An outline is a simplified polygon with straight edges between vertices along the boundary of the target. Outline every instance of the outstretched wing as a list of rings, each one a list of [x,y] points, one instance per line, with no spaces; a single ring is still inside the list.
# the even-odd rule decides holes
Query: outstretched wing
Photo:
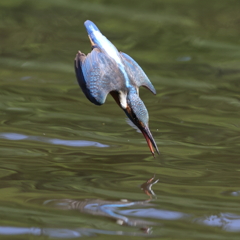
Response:
[[[79,51],[76,56],[75,61],[75,70],[77,79],[80,86],[82,90],[88,99],[93,103],[97,105],[101,105],[104,103],[109,92],[114,91],[120,91],[123,87],[124,82],[122,74],[121,75],[117,66],[108,56],[101,52],[98,48],[94,48],[87,56]]]
[[[130,77],[130,78],[138,87],[143,86],[147,88],[154,94],[156,94],[156,91],[154,87],[149,79],[137,62],[128,55],[122,52],[120,52],[121,56],[122,56],[123,62],[127,70],[128,74]]]

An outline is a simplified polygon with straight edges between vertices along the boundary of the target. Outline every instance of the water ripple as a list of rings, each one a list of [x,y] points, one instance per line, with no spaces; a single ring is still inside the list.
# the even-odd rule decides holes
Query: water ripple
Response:
[[[221,213],[217,215],[211,215],[207,217],[204,217],[196,219],[195,222],[206,225],[214,227],[219,227],[226,231],[239,232],[240,230],[240,216],[232,213]]]
[[[80,140],[71,140],[53,139],[45,137],[37,136],[29,136],[21,134],[15,133],[1,133],[0,135],[0,139],[1,138],[9,140],[16,140],[14,141],[23,140],[27,140],[43,142],[52,144],[56,145],[60,145],[76,147],[87,147],[92,146],[101,148],[108,147],[110,146],[108,145],[107,145],[92,141]]]
[[[7,226],[0,226],[0,235],[11,235],[9,236],[18,235],[24,235],[26,234],[36,236],[46,236],[52,238],[70,238],[87,237],[96,236],[96,234],[116,235],[143,236],[147,236],[147,234],[143,233],[117,231],[113,231],[101,230],[93,229],[79,228],[75,229],[57,228],[44,228],[30,227],[30,228]]]

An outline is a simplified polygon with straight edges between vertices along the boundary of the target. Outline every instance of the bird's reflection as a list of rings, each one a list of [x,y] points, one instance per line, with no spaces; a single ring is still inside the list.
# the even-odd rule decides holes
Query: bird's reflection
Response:
[[[0,236],[26,235],[39,236],[44,236],[52,238],[64,238],[69,239],[83,237],[92,237],[100,234],[118,236],[116,235],[133,236],[151,236],[159,236],[159,224],[154,222],[154,219],[163,220],[185,220],[187,224],[189,222],[199,225],[204,225],[212,227],[218,227],[224,231],[233,232],[240,232],[240,216],[232,213],[227,213],[211,214],[197,217],[192,215],[177,211],[170,211],[157,208],[152,202],[156,199],[156,196],[152,189],[152,186],[159,181],[153,176],[141,185],[141,188],[148,197],[148,199],[141,201],[131,201],[124,199],[118,201],[114,201],[98,199],[72,200],[74,199],[50,199],[43,202],[47,207],[60,209],[63,210],[71,210],[96,216],[106,217],[115,221],[117,224],[135,227],[134,231],[125,231],[123,227],[120,230],[96,228],[89,228],[79,227],[75,228],[59,227],[53,228],[47,225],[48,226],[42,228],[38,227],[26,227],[4,226],[0,226]],[[153,221],[144,220],[146,218],[153,219]],[[155,227],[155,233],[152,231]],[[136,230],[137,227],[140,230]]]
[[[153,195],[155,198],[156,196],[154,192],[152,189],[152,185],[156,184],[159,180],[160,179],[155,180],[154,177],[155,179],[155,174],[154,176],[141,185],[141,188],[145,193],[146,194],[149,196],[149,200],[152,200]]]
[[[158,182],[159,179],[156,180],[152,177],[142,184],[141,188],[144,192],[149,198],[143,201],[130,201],[126,199],[122,199],[118,201],[113,201],[98,199],[72,200],[74,199],[51,199],[44,202],[45,205],[53,207],[64,210],[75,210],[97,216],[102,216],[110,218],[116,220],[116,223],[120,225],[124,225],[138,227],[146,233],[150,233],[151,226],[156,225],[154,222],[145,220],[128,217],[124,214],[121,213],[120,209],[123,208],[135,206],[151,206],[152,204],[148,203],[152,200],[152,196],[156,196],[152,189],[152,185]]]

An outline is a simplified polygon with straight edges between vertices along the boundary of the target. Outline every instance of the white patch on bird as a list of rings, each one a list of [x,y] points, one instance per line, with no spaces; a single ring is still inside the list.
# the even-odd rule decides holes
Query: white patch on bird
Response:
[[[120,104],[123,109],[126,109],[127,107],[127,98],[126,100],[127,94],[121,91],[119,93],[119,98]]]
[[[108,55],[112,58],[119,64],[121,64],[121,60],[119,56],[118,50],[116,48],[105,36],[101,34],[101,32],[94,30],[92,33],[95,37],[97,40],[100,47],[104,49]]]
[[[104,50],[108,55],[110,57],[117,63],[120,70],[124,76],[125,80],[125,83],[128,88],[130,86],[130,82],[127,74],[125,70],[125,68],[123,64],[119,53],[116,47],[99,31],[93,30],[92,34],[94,35],[97,41],[97,46],[98,44],[100,48],[104,49]]]

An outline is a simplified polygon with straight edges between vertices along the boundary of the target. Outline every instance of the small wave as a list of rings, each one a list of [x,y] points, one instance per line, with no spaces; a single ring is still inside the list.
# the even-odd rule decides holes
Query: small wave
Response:
[[[29,136],[21,134],[15,133],[0,133],[0,138],[6,139],[9,140],[13,140],[17,141],[22,140],[27,140],[43,142],[52,144],[56,145],[60,145],[76,147],[88,147],[92,146],[101,148],[105,147],[109,147],[109,145],[107,145],[92,141],[80,140],[69,140],[57,139],[53,139],[45,137],[37,136]]]

